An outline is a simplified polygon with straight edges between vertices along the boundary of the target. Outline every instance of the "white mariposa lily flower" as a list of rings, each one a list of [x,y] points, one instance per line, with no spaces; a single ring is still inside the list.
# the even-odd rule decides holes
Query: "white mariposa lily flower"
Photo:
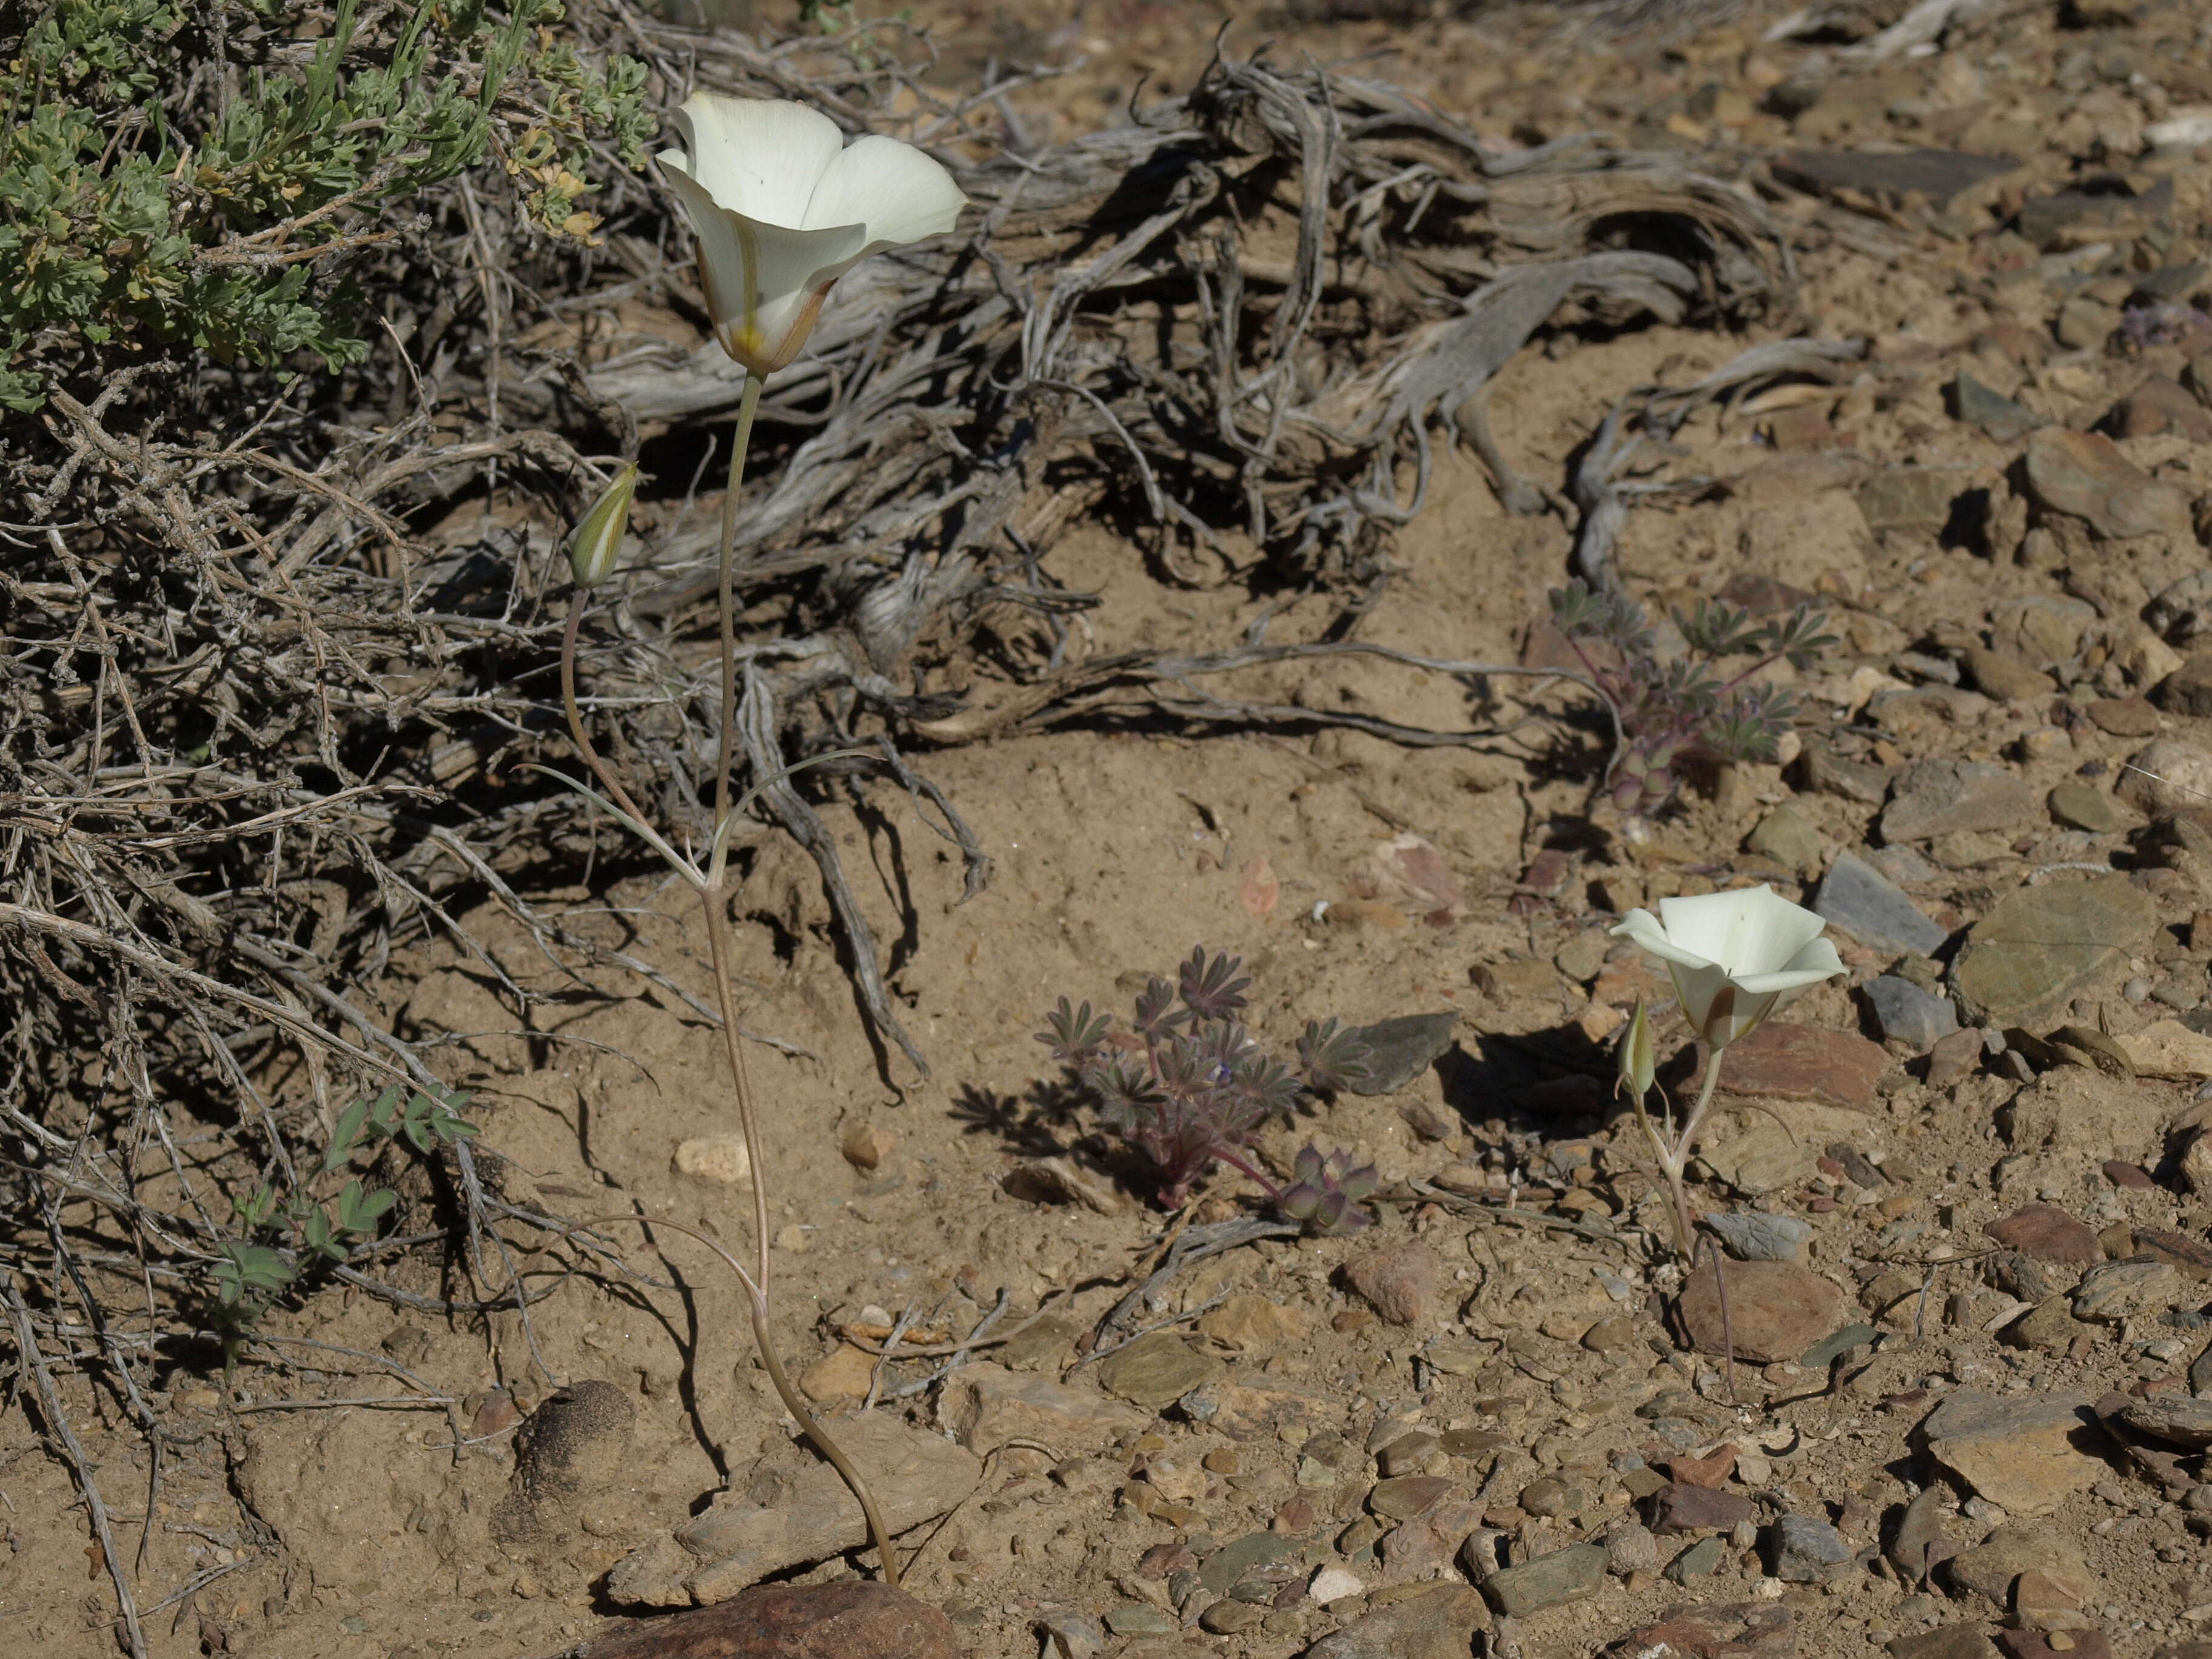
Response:
[[[792,361],[805,342],[830,288],[860,259],[952,229],[966,201],[945,167],[915,147],[882,136],[864,136],[849,145],[832,119],[805,105],[697,92],[672,118],[683,147],[659,154],[659,168],[688,210],[699,241],[702,278],[719,341],[732,359],[763,378]]]
[[[1813,986],[1844,971],[1834,946],[1824,936],[1824,919],[1761,885],[1733,891],[1659,900],[1659,917],[1642,908],[1632,909],[1611,933],[1626,938],[1667,964],[1685,1016],[1711,1049],[1717,1052],[1756,1027],[1765,1018]]]

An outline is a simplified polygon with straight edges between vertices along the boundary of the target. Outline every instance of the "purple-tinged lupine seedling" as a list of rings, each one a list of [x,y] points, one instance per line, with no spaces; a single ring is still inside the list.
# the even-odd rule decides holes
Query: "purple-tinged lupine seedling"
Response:
[[[1128,1032],[1115,1033],[1111,1016],[1061,997],[1037,1037],[1079,1080],[1097,1104],[1102,1126],[1141,1150],[1158,1170],[1159,1202],[1170,1208],[1182,1204],[1194,1182],[1217,1162],[1235,1169],[1261,1185],[1285,1215],[1321,1233],[1350,1232],[1370,1219],[1357,1206],[1376,1185],[1373,1168],[1353,1169],[1342,1152],[1326,1158],[1310,1146],[1298,1154],[1296,1182],[1279,1188],[1251,1155],[1258,1135],[1272,1119],[1289,1119],[1301,1094],[1338,1090],[1366,1076],[1370,1057],[1364,1042],[1334,1020],[1307,1024],[1295,1071],[1263,1050],[1237,1018],[1249,984],[1238,958],[1197,949],[1180,969],[1176,986],[1155,975],[1137,998]]]
[[[1804,605],[1781,618],[1754,625],[1747,611],[1701,599],[1693,611],[1674,617],[1689,651],[1669,663],[1658,659],[1655,637],[1642,609],[1621,594],[1593,591],[1578,579],[1550,594],[1553,621],[1616,715],[1621,741],[1607,777],[1611,796],[1624,812],[1650,813],[1667,803],[1677,788],[1676,768],[1681,761],[1770,762],[1797,708],[1795,696],[1784,688],[1749,683],[1762,668],[1784,658],[1802,671],[1835,638],[1824,632],[1826,612]],[[1754,654],[1752,665],[1724,678],[1714,665],[1720,657]],[[1595,656],[1583,647],[1587,641],[1611,648]]]

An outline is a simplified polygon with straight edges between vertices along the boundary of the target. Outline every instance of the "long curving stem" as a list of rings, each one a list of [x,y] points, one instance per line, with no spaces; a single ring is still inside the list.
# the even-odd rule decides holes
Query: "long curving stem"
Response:
[[[787,1410],[839,1474],[860,1504],[871,1538],[881,1558],[885,1582],[895,1586],[900,1582],[889,1529],[869,1485],[819,1423],[790,1382],[777,1357],[767,1328],[768,1308],[763,1287],[757,1285],[725,1247],[701,1229],[672,1218],[645,1212],[612,1212],[569,1224],[563,1234],[614,1222],[633,1222],[647,1227],[662,1227],[684,1233],[707,1246],[727,1265],[746,1290],[755,1339],[771,1380]]]
[[[1696,1137],[1713,1097],[1724,1048],[1711,1049],[1698,1096],[1677,1130],[1669,1110],[1666,1133],[1650,1121],[1639,1091],[1633,1101],[1637,1119],[1667,1180],[1672,1201],[1678,1253],[1686,1272],[1694,1260],[1694,1230],[1690,1217],[1685,1185],[1686,1169]]]

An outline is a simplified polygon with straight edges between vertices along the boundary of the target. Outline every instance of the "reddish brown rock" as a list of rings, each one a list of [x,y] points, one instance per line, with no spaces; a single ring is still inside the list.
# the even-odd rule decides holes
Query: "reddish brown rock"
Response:
[[[1711,1488],[1723,1488],[1735,1467],[1737,1449],[1732,1445],[1724,1445],[1718,1450],[1705,1459],[1681,1455],[1668,1460],[1666,1468],[1677,1483]]]
[[[2212,1280],[2212,1248],[2182,1233],[2167,1230],[2137,1228],[2132,1231],[2133,1249],[2139,1254],[2148,1255],[2176,1268],[2185,1279],[2193,1281]]]
[[[2157,1182],[2148,1173],[2138,1165],[2117,1158],[2105,1161],[2101,1171],[2115,1187],[2145,1191],[2156,1189]]]
[[[2043,1261],[2058,1264],[2088,1266],[2102,1261],[2104,1255],[2095,1235],[2086,1224],[2054,1205],[2032,1202],[2008,1216],[1985,1224],[1984,1232],[1998,1243]]]
[[[1712,1259],[1709,1257],[1686,1285],[1680,1302],[1680,1316],[1698,1352],[1722,1355],[1732,1344],[1735,1358],[1760,1364],[1796,1359],[1834,1330],[1844,1298],[1838,1287],[1808,1268],[1782,1261],[1729,1261],[1725,1267],[1726,1319]]]
[[[2159,712],[2146,698],[2137,697],[2100,699],[2089,704],[2086,711],[2090,722],[2109,735],[2130,738],[2156,737],[2160,728]]]
[[[962,1659],[957,1630],[941,1611],[900,1590],[875,1582],[847,1582],[816,1585],[757,1587],[723,1603],[622,1628],[582,1644],[578,1659]]]
[[[1661,1488],[1650,1499],[1650,1528],[1656,1533],[1670,1534],[1706,1530],[1726,1530],[1753,1516],[1755,1509],[1750,1498],[1737,1493],[1676,1480]]]
[[[2172,431],[2196,443],[2212,441],[2212,414],[2175,380],[2161,375],[2151,375],[2113,408],[2112,419],[2116,435],[2125,438],[2155,435]]]
[[[1427,1320],[1443,1272],[1437,1255],[1424,1244],[1408,1243],[1371,1250],[1346,1264],[1340,1273],[1346,1287],[1369,1303],[1382,1318],[1402,1327]]]
[[[1659,1622],[1640,1627],[1618,1638],[1605,1650],[1607,1659],[1639,1659],[1642,1655],[1665,1652],[1688,1659],[1789,1659],[1796,1648],[1792,1609],[1776,1602],[1746,1602],[1719,1606],[1677,1607]]]
[[[1939,1038],[1929,1051],[1927,1081],[1931,1087],[1945,1087],[1975,1073],[1984,1058],[1984,1041],[1978,1029],[1965,1028]]]
[[[1793,1101],[1809,1101],[1837,1108],[1871,1113],[1878,1104],[1877,1084],[1894,1062],[1881,1046],[1850,1032],[1820,1026],[1769,1022],[1729,1047],[1717,1089],[1721,1094]]]

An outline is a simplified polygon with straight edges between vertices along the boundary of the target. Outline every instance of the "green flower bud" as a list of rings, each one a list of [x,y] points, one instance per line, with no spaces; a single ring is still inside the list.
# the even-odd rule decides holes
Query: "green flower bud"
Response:
[[[1620,1085],[1632,1091],[1633,1097],[1640,1099],[1652,1089],[1656,1078],[1656,1043],[1644,1001],[1640,996],[1618,1048]]]
[[[579,587],[588,589],[602,585],[613,573],[623,541],[628,530],[631,504],[640,470],[632,463],[623,467],[577,526],[571,541],[570,554],[573,578]]]

